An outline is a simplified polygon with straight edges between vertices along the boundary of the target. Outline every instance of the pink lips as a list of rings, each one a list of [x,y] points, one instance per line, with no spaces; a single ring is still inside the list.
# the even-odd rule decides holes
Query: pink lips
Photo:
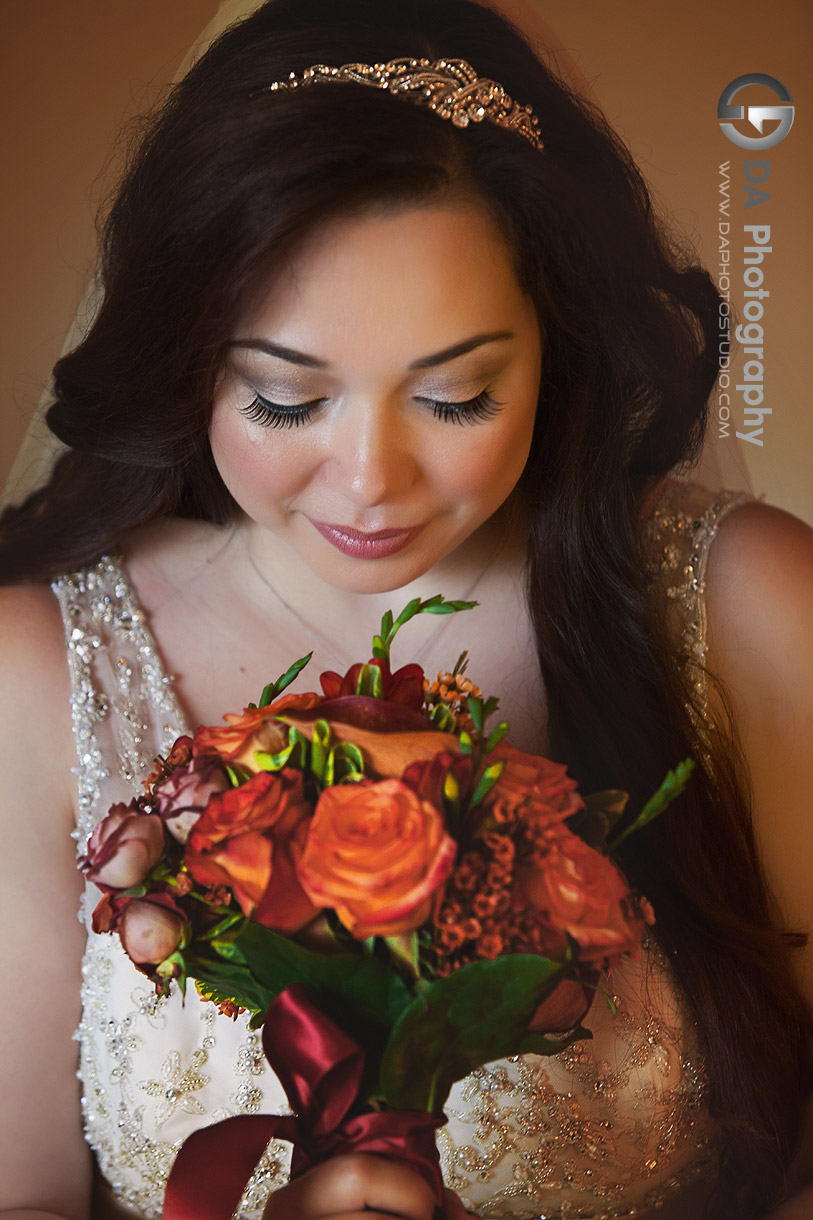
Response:
[[[393,529],[369,532],[359,531],[343,525],[328,524],[308,518],[316,530],[332,545],[344,554],[354,558],[375,559],[387,557],[396,553],[408,545],[422,530],[423,526],[405,530]]]

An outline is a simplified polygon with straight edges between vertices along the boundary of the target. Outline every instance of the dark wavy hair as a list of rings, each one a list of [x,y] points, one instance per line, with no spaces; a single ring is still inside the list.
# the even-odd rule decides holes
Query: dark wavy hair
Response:
[[[240,315],[316,225],[367,207],[461,197],[482,202],[509,241],[522,285],[534,301],[544,339],[543,374],[533,445],[522,483],[532,523],[526,585],[547,696],[550,748],[587,790],[625,787],[633,814],[676,761],[692,753],[699,766],[678,808],[630,841],[621,863],[654,901],[659,938],[692,1005],[705,1045],[712,1106],[721,1128],[720,1183],[711,1208],[716,1217],[756,1217],[781,1195],[811,1074],[811,1020],[790,979],[792,938],[780,929],[760,870],[751,827],[746,773],[728,711],[706,755],[693,726],[693,685],[665,628],[657,584],[647,573],[639,520],[641,500],[660,475],[697,458],[705,430],[707,399],[716,377],[717,294],[709,278],[661,231],[640,173],[604,119],[545,68],[509,22],[471,0],[275,0],[224,34],[172,92],[145,133],[105,220],[102,264],[104,300],[86,339],[56,365],[48,424],[69,447],[46,485],[0,520],[0,569],[6,581],[44,580],[95,558],[134,525],[168,513],[226,523],[238,512],[214,465],[208,443],[209,413],[227,345]],[[359,86],[321,86],[280,94],[263,87],[311,65],[444,56],[463,57],[540,116],[545,151],[487,122],[461,130],[427,111]]]

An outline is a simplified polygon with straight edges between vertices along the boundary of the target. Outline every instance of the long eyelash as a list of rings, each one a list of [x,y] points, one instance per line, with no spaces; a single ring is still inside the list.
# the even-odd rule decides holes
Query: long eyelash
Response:
[[[484,390],[473,399],[458,403],[435,400],[426,400],[433,409],[433,415],[444,422],[450,422],[460,424],[472,424],[486,421],[496,416],[502,409],[502,405],[494,400],[488,391]]]
[[[322,399],[291,407],[282,407],[256,395],[251,403],[239,409],[245,417],[262,426],[273,428],[289,428],[308,423],[312,417],[314,409],[320,405]],[[502,405],[492,398],[486,389],[474,398],[463,402],[450,402],[428,399],[422,400],[432,407],[434,417],[444,422],[460,424],[473,424],[494,418],[502,409]]]
[[[276,428],[284,428],[297,427],[308,422],[312,417],[313,409],[319,405],[321,400],[290,407],[283,407],[265,400],[257,394],[252,403],[238,409],[248,419],[265,427]]]

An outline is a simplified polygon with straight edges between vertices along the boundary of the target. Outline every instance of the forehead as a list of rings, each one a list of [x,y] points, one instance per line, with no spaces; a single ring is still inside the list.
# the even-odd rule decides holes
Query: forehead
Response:
[[[268,338],[299,349],[331,364],[355,357],[407,362],[474,334],[527,326],[534,309],[517,281],[510,249],[497,225],[483,206],[447,203],[369,212],[329,221],[310,236],[289,263],[275,273],[255,307],[243,318],[238,338]]]

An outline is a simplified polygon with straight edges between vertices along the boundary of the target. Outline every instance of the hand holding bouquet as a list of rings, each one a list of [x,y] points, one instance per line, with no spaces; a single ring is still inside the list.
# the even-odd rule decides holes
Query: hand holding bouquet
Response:
[[[321,693],[283,694],[310,658],[299,660],[242,713],[179,739],[130,805],[115,805],[91,837],[81,867],[105,893],[94,914],[94,931],[118,933],[125,951],[162,993],[193,978],[201,995],[232,1016],[247,1008],[252,1026],[264,1025],[264,1047],[288,1094],[295,1116],[244,1116],[198,1132],[183,1146],[170,1179],[165,1215],[228,1216],[251,1170],[272,1135],[294,1141],[293,1176],[338,1152],[363,1151],[402,1157],[426,1176],[440,1202],[442,1187],[433,1139],[451,1085],[485,1062],[521,1053],[551,1054],[590,1034],[579,1025],[601,971],[637,949],[652,908],[631,891],[608,852],[677,796],[692,769],[690,760],[678,767],[634,821],[617,834],[627,795],[615,790],[583,798],[563,766],[511,747],[506,723],[485,727],[498,706],[465,677],[465,657],[430,685],[418,664],[391,671],[390,648],[397,631],[417,613],[449,614],[473,606],[436,597],[384,616],[369,663],[321,676]],[[214,1202],[204,1178],[211,1147],[217,1147],[222,1174],[225,1138],[236,1170]]]

